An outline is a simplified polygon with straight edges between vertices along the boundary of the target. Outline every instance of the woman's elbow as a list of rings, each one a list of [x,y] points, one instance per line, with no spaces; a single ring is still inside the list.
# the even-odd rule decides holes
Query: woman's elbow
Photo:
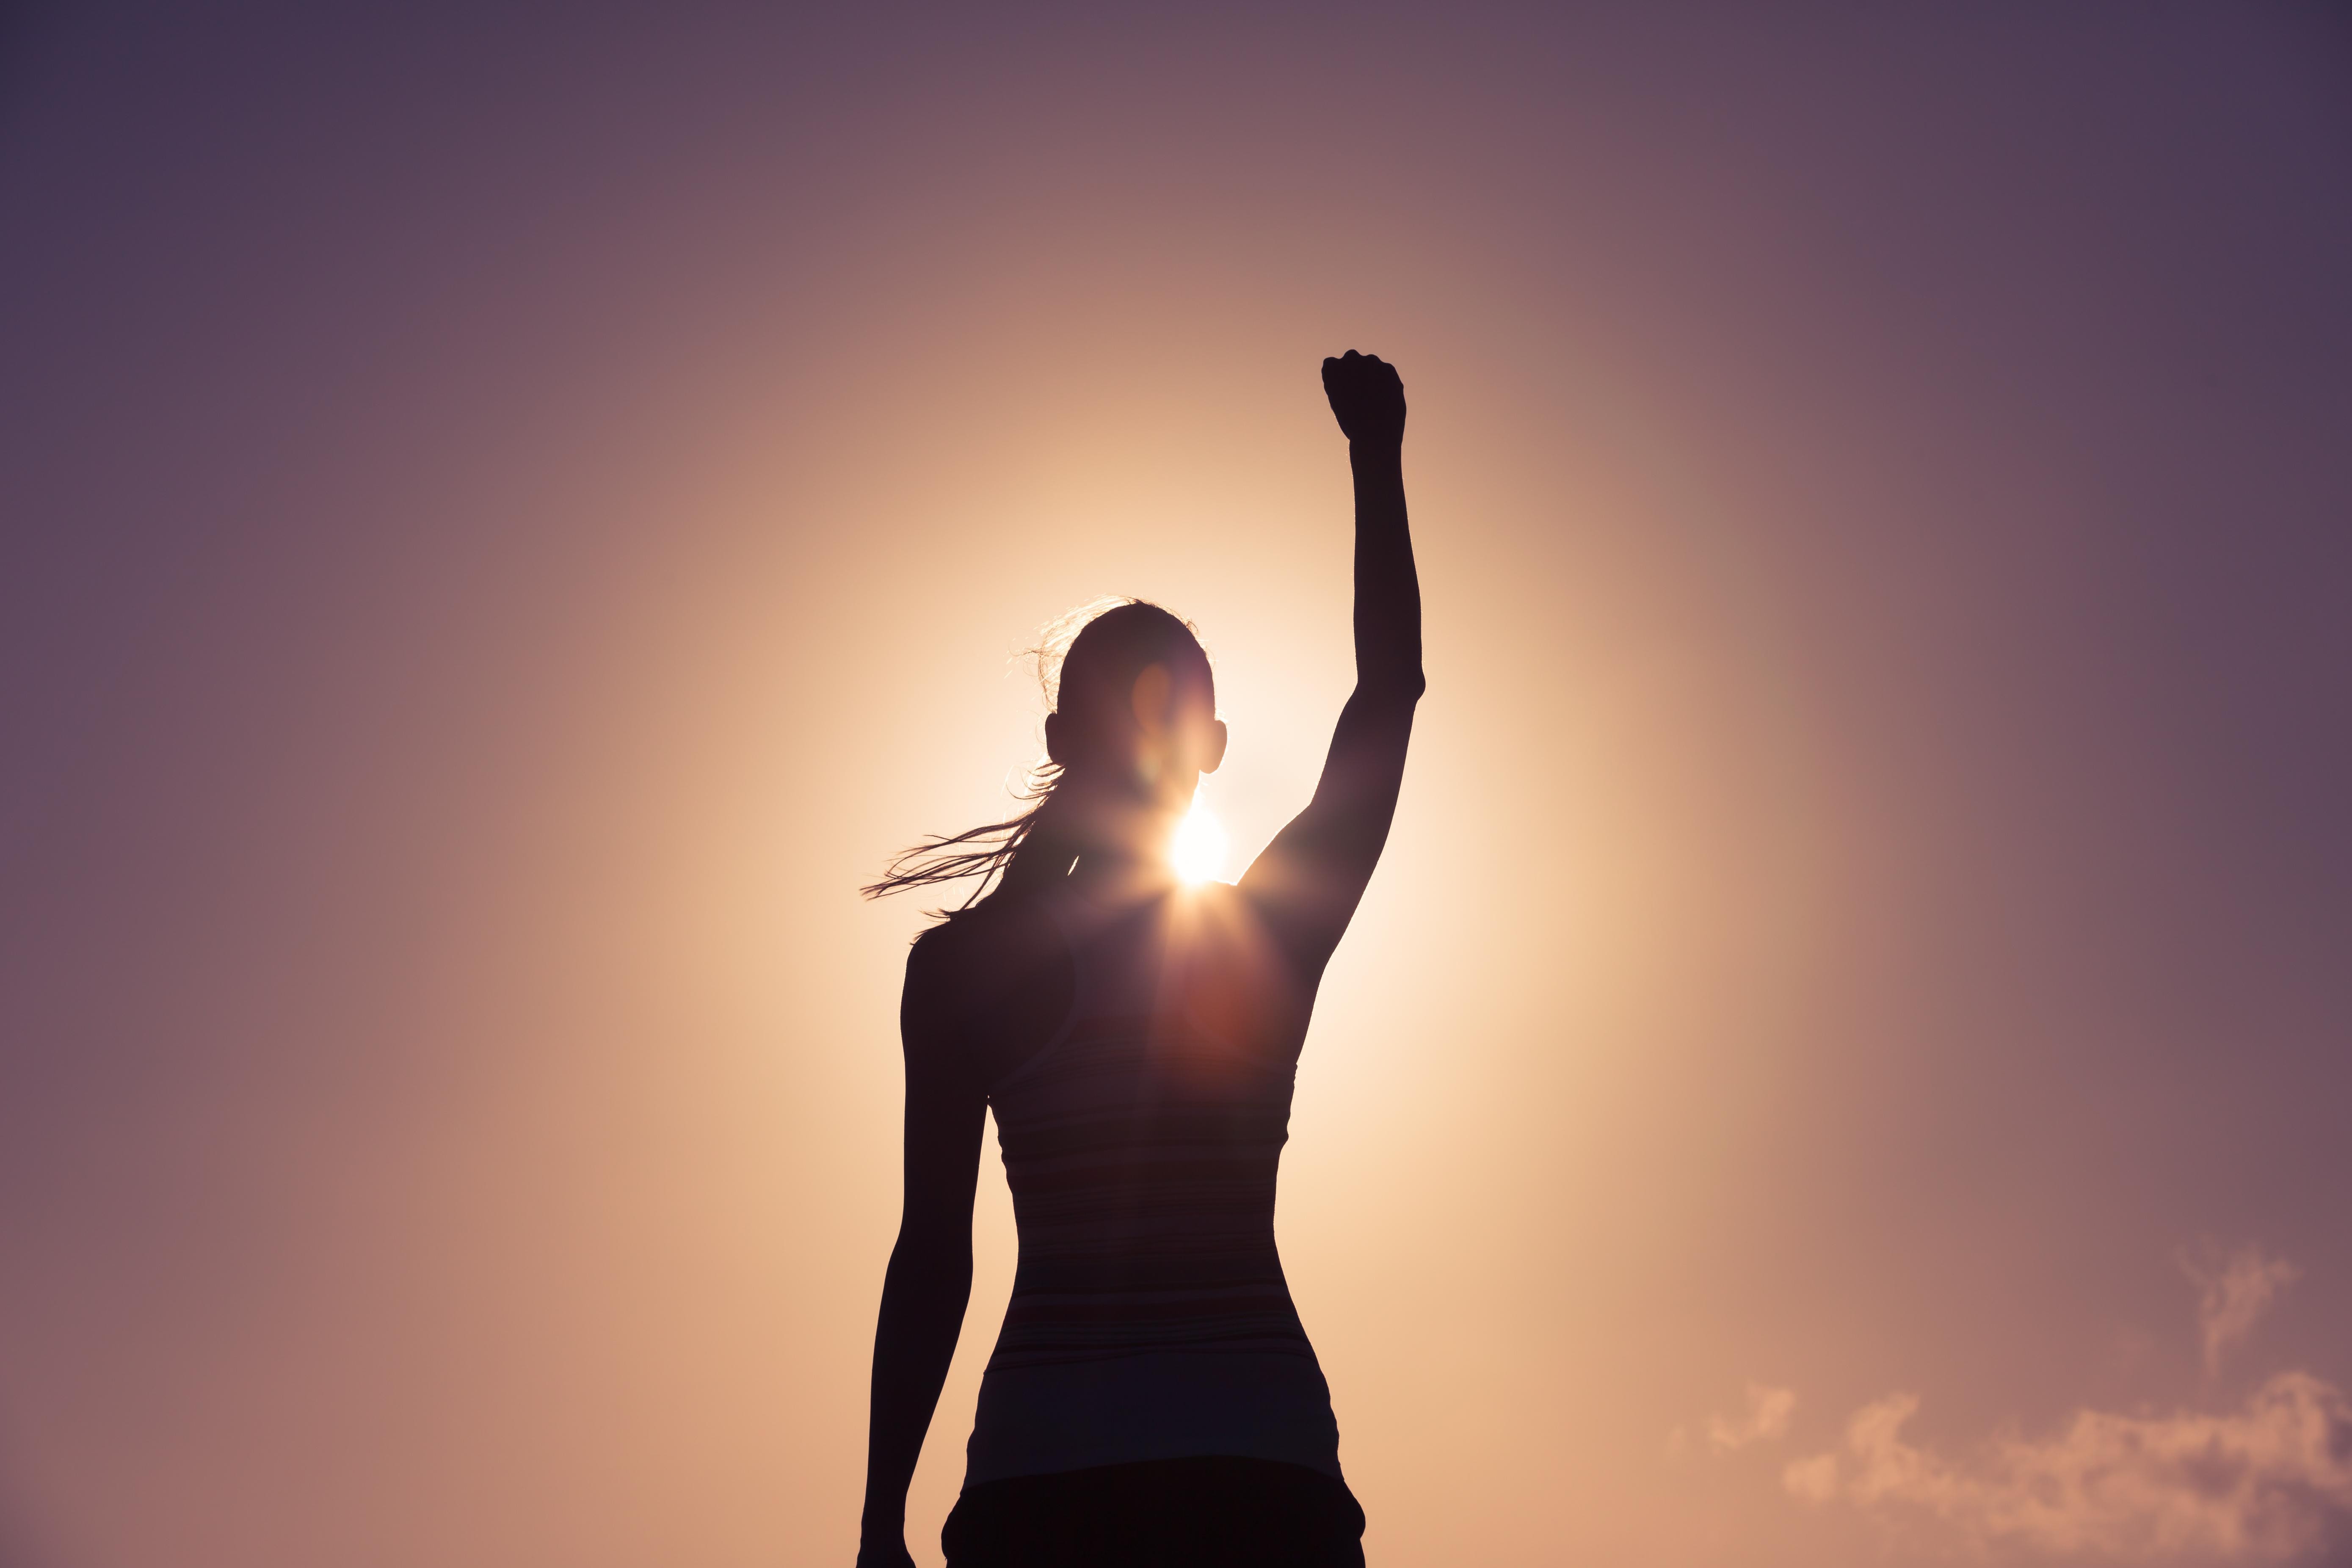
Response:
[[[1411,679],[1398,678],[1360,681],[1343,712],[1341,725],[1370,723],[1383,731],[1399,727],[1409,729],[1413,722],[1416,708],[1426,683],[1416,675]]]
[[[920,1223],[912,1215],[902,1225],[890,1258],[888,1272],[891,1277],[935,1282],[971,1278],[974,1256],[969,1229]]]

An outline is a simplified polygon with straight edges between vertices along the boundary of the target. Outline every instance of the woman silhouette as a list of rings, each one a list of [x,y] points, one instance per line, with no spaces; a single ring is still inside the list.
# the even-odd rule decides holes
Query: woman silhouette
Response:
[[[942,1534],[950,1565],[1360,1564],[1363,1517],[1341,1476],[1328,1391],[1291,1302],[1275,1245],[1276,1180],[1296,1068],[1318,982],[1384,847],[1420,694],[1420,605],[1400,468],[1405,399],[1391,366],[1353,352],[1322,363],[1324,387],[1349,447],[1356,495],[1354,638],[1358,676],[1313,798],[1234,886],[1179,889],[1165,858],[1171,830],[1226,749],[1206,657],[1186,623],[1150,604],[1125,603],[1087,622],[1068,647],[1045,731],[1050,763],[1030,812],[902,856],[868,896],[980,875],[982,891],[918,940],[909,957],[901,1015],[907,1083],[902,1226],[886,1276],[876,1344],[860,1568],[905,1563],[904,1498],[956,1344],[970,1290],[971,1213],[985,1110],[993,1107],[1021,1242],[1013,1299],[982,1385],[963,1490]]]

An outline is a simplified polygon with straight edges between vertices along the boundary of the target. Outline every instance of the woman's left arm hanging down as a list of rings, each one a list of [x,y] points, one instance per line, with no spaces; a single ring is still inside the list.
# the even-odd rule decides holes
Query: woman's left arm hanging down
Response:
[[[858,1568],[912,1568],[904,1541],[906,1495],[957,1343],[969,1297],[972,1268],[971,1222],[985,1113],[985,1097],[960,1067],[951,1035],[940,1016],[944,977],[936,972],[944,943],[935,932],[910,953],[900,1019],[907,1069],[902,1225],[888,1264],[877,1321],[872,1373],[868,1458]]]

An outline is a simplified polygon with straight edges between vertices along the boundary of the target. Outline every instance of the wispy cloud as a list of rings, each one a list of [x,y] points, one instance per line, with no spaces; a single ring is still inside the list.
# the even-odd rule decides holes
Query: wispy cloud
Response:
[[[1838,1456],[1832,1452],[1790,1462],[1783,1468],[1784,1488],[1792,1494],[1809,1502],[1824,1503],[1835,1499],[1841,1483]]]
[[[2290,1562],[2352,1545],[2352,1405],[2339,1389],[2304,1372],[2273,1376],[2237,1413],[2134,1415],[2081,1410],[2065,1428],[2045,1438],[2002,1437],[1974,1463],[1955,1463],[1905,1440],[1901,1430],[1919,1406],[1916,1395],[1898,1393],[1863,1408],[1849,1421],[1844,1456],[1831,1452],[1791,1463],[1782,1473],[1785,1489],[1809,1502],[1825,1503],[1841,1496],[1859,1508],[1900,1504],[1920,1509],[1980,1546],[2006,1542],[2059,1553],[2128,1559],[2200,1552],[2236,1562]]]
[[[1751,1383],[1747,1385],[1747,1410],[1743,1416],[1734,1420],[1718,1414],[1709,1415],[1706,1431],[1709,1447],[1718,1453],[1732,1451],[1761,1439],[1778,1439],[1786,1434],[1797,1397],[1792,1390]]]
[[[2332,1384],[2299,1370],[2274,1375],[2234,1411],[2123,1414],[2080,1409],[2062,1429],[2039,1438],[2007,1433],[1964,1459],[1948,1458],[1906,1439],[1903,1430],[1920,1406],[1917,1395],[1899,1392],[1861,1408],[1848,1420],[1843,1448],[1801,1458],[1782,1468],[1783,1489],[1811,1505],[1844,1501],[1864,1510],[1912,1510],[1979,1550],[2003,1544],[2054,1555],[2137,1561],[2181,1556],[2238,1563],[2352,1561],[2352,1400]],[[2179,1261],[2199,1289],[2198,1318],[2206,1367],[2215,1371],[2225,1350],[2242,1340],[2299,1269],[2252,1245],[2226,1256],[2211,1246]]]
[[[2224,1259],[2210,1246],[2201,1258],[2183,1251],[2179,1262],[2200,1289],[2198,1315],[2207,1373],[2218,1373],[2221,1355],[2228,1347],[2245,1338],[2282,1290],[2300,1277],[2300,1268],[2284,1258],[2265,1257],[2259,1246],[2249,1245]]]

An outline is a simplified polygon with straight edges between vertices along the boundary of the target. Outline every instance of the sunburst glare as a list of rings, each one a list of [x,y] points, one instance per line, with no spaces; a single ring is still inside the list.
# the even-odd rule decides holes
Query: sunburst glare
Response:
[[[1171,847],[1171,859],[1179,878],[1187,884],[1199,884],[1218,879],[1224,868],[1228,845],[1227,835],[1216,815],[1197,798],[1177,830]]]

